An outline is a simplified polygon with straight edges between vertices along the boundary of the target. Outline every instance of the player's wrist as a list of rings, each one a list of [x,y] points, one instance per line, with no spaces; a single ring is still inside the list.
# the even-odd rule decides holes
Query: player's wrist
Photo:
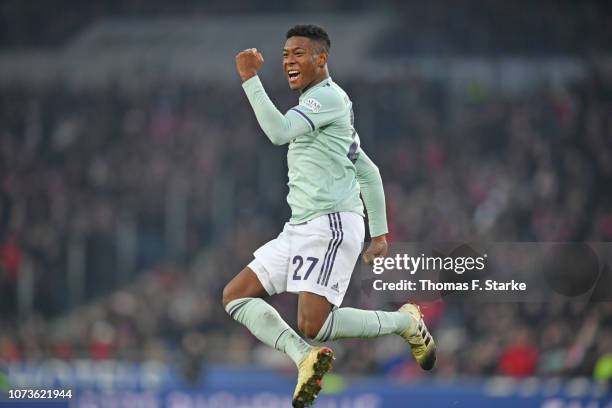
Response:
[[[371,238],[372,242],[386,242],[386,234],[382,234],[382,235],[375,236]]]
[[[257,75],[257,71],[253,69],[252,70],[248,70],[242,71],[239,73],[240,79],[241,77],[242,82],[245,82],[250,79]]]

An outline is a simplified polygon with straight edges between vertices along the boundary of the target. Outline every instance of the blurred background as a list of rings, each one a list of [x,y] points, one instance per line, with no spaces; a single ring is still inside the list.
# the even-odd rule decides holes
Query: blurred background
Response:
[[[296,23],[317,23],[327,28],[332,40],[330,69],[333,78],[352,98],[362,146],[379,166],[385,184],[391,241],[612,241],[612,4],[605,1],[534,1],[469,0],[368,2],[338,0],[229,2],[217,0],[183,2],[126,0],[32,2],[0,1],[0,388],[31,386],[75,389],[74,407],[288,407],[296,373],[290,359],[264,346],[225,314],[220,301],[223,286],[252,259],[252,251],[277,235],[288,216],[285,149],[272,146],[259,129],[235,73],[234,54],[247,47],[258,47],[267,59],[261,77],[271,97],[283,111],[297,101],[282,75],[281,59],[286,30]],[[334,342],[338,357],[319,407],[389,407],[414,406],[591,408],[610,407],[612,368],[612,303],[558,300],[544,303],[450,304],[441,301],[423,305],[428,325],[439,343],[438,367],[431,373],[420,372],[400,338]],[[296,296],[282,295],[269,300],[295,328]],[[377,308],[354,284],[344,302],[346,306]]]

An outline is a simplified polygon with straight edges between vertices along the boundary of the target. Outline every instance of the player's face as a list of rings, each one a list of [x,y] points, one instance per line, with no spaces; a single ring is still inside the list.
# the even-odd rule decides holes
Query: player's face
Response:
[[[308,37],[293,36],[287,39],[283,52],[283,68],[291,90],[298,90],[302,91],[315,81],[320,75],[325,66],[326,58],[317,52],[317,44],[312,42]]]

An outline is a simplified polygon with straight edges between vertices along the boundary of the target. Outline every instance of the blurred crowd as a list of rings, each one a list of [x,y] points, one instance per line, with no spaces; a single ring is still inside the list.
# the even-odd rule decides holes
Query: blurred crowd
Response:
[[[134,89],[117,84],[101,89],[76,88],[65,83],[42,86],[16,84],[0,88],[0,360],[15,361],[53,356],[66,359],[81,357],[180,361],[188,378],[197,376],[201,363],[221,362],[258,363],[289,368],[289,360],[261,345],[226,315],[221,305],[222,286],[249,262],[253,250],[276,235],[287,218],[285,149],[272,146],[260,131],[239,85],[162,83]],[[466,92],[455,92],[443,83],[412,77],[398,77],[377,81],[339,81],[354,101],[356,124],[364,148],[380,168],[385,185],[392,241],[612,241],[612,74],[596,67],[578,81],[560,85],[543,84],[523,95],[501,95],[475,84]],[[604,377],[612,348],[612,303],[556,302],[532,304],[447,304],[441,301],[423,305],[428,321],[440,344],[440,361],[436,374],[444,377],[499,374],[521,377],[533,375],[580,375]],[[391,337],[374,341],[346,341],[337,344],[339,372],[384,374],[407,379],[420,375],[400,339]],[[70,300],[68,272],[73,244],[81,247],[86,271],[83,302]],[[17,292],[25,266],[33,271],[34,293],[33,313],[25,321],[17,318]],[[266,81],[266,86],[279,107],[287,110],[296,100],[281,81]],[[125,243],[119,238],[130,227],[134,233],[132,272],[119,266]],[[295,326],[296,297],[284,294],[270,301]],[[376,308],[357,288],[350,289],[344,305]],[[179,231],[180,240],[168,231]]]
[[[523,1],[507,2],[496,0],[463,0],[459,1],[407,2],[397,5],[401,18],[378,39],[375,50],[381,55],[426,55],[430,56],[453,55],[520,55],[555,56],[567,54],[588,55],[608,49],[612,43],[612,31],[607,23],[612,13],[611,3],[603,1],[549,1],[527,2]]]
[[[608,22],[612,16],[612,8],[609,2],[602,0],[547,0],[535,2],[525,1],[510,2],[499,0],[441,0],[430,2],[411,0],[376,2],[361,0],[311,0],[307,2],[295,0],[272,1],[266,0],[229,2],[218,0],[204,2],[193,0],[174,2],[163,0],[98,0],[87,2],[72,0],[58,0],[52,3],[5,0],[0,11],[0,48],[58,46],[90,24],[105,18],[169,17],[179,15],[199,17],[223,13],[281,13],[299,16],[310,13],[388,13],[398,17],[396,25],[386,30],[376,42],[375,50],[380,53],[417,55],[544,54],[552,55],[575,54],[585,55],[591,52],[608,50],[612,44],[612,31]]]

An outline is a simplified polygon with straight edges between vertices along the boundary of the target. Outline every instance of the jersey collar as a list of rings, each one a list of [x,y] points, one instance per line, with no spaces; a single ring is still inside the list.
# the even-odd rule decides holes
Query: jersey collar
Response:
[[[331,75],[325,79],[308,89],[303,93],[299,96],[300,101],[302,99],[314,90],[324,86],[328,86],[331,85],[332,81]]]

